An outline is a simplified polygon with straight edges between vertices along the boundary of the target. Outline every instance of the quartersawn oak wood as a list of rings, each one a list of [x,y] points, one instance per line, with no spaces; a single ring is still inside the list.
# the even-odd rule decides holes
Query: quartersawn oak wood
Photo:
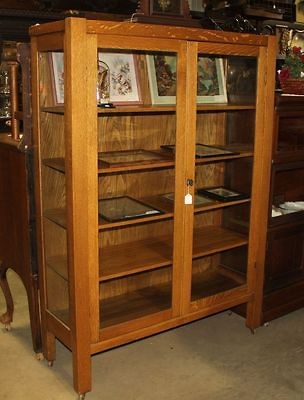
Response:
[[[68,18],[64,21],[31,28],[34,113],[37,184],[39,262],[44,351],[47,360],[55,359],[55,338],[60,339],[73,353],[74,389],[82,395],[91,389],[90,356],[97,352],[150,335],[241,304],[248,307],[246,323],[253,330],[257,325],[264,257],[261,251],[266,241],[266,232],[262,223],[267,218],[265,208],[270,144],[269,139],[272,117],[271,96],[274,86],[273,74],[275,54],[275,39],[269,37],[174,27]],[[197,53],[218,55],[226,59],[232,55],[255,58],[257,69],[256,102],[235,104],[227,103],[196,105],[197,71]],[[139,83],[143,104],[136,106],[118,106],[112,109],[96,108],[96,55],[98,51],[134,51],[138,56]],[[156,52],[173,53],[177,56],[176,105],[152,106],[147,71],[146,55]],[[98,218],[98,200],[126,195],[132,196],[165,211],[160,215],[110,223]],[[98,164],[98,153],[140,149],[158,152],[164,144],[174,144],[176,151],[170,157],[150,163],[109,166]],[[211,202],[199,207],[186,203],[187,195],[194,196],[198,187],[226,186],[246,194],[247,198],[239,201]],[[64,51],[65,105],[54,108],[48,63],[48,51]],[[233,149],[239,154],[195,160],[195,143],[219,145]],[[175,201],[168,201],[162,195],[172,193]]]

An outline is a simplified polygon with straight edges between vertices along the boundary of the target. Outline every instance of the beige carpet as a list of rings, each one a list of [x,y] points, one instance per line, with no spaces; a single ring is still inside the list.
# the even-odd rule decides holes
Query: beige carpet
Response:
[[[188,325],[94,356],[92,360],[93,372],[93,391],[86,395],[86,400],[240,400],[304,400],[304,308],[274,321],[267,327],[261,327],[253,336],[245,326],[242,318],[234,314],[222,313]],[[68,400],[78,398],[72,387],[71,353],[58,342],[57,349],[57,359],[52,368],[48,367],[45,361],[37,361],[32,350],[26,296],[25,291],[18,277],[10,270],[9,276],[16,307],[12,332],[6,332],[1,326],[0,335],[0,400]],[[0,312],[4,312],[4,298],[0,292]]]

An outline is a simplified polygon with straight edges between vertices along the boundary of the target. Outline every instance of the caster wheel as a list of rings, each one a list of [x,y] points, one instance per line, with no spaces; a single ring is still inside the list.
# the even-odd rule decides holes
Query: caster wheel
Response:
[[[49,367],[53,367],[53,365],[54,361],[52,360],[50,361],[48,361],[48,365]]]
[[[4,329],[5,327],[5,330],[9,332],[10,331],[12,330],[11,324],[5,324]]]
[[[271,324],[269,322],[265,322],[263,325],[265,327],[267,327]]]
[[[232,311],[230,310],[229,309],[227,313],[229,317],[230,316],[232,315]]]
[[[39,361],[43,361],[44,360],[44,356],[43,353],[39,352],[41,353],[36,353],[36,359]]]
[[[78,396],[78,400],[84,400],[85,398],[85,394],[79,394]]]

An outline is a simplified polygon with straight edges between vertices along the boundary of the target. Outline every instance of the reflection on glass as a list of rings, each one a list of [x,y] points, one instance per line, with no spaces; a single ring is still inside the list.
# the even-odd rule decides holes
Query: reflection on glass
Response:
[[[104,61],[98,60],[97,65],[97,103],[102,105],[103,104],[109,104],[110,102],[110,70],[108,66]]]

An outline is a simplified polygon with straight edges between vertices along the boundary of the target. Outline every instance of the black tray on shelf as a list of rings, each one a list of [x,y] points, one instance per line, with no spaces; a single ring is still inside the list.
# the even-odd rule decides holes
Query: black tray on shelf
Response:
[[[196,206],[200,206],[207,205],[212,203],[212,199],[209,198],[200,194],[196,193],[194,196],[194,205]],[[174,200],[174,193],[167,193],[161,196],[165,199],[173,202]]]
[[[245,194],[223,186],[219,186],[215,187],[203,188],[197,189],[198,193],[208,197],[212,199],[225,202],[238,200],[245,199],[249,198],[249,196]]]
[[[164,154],[160,152],[141,149],[134,149],[132,150],[123,150],[119,151],[99,152],[98,155],[98,159],[103,165],[107,167],[128,166],[140,164],[154,163],[157,162],[168,161],[168,157]]]
[[[116,197],[104,199],[99,200],[98,205],[98,211],[100,216],[106,220],[112,222],[122,221],[137,218],[147,217],[164,213],[164,212],[140,201],[128,196],[119,196],[121,197]]]
[[[195,154],[196,158],[212,157],[219,156],[217,157],[228,155],[236,155],[241,153],[233,151],[227,149],[226,147],[208,145],[197,143],[196,145],[196,149]],[[162,145],[161,148],[168,150],[174,153],[175,151],[175,145]]]

